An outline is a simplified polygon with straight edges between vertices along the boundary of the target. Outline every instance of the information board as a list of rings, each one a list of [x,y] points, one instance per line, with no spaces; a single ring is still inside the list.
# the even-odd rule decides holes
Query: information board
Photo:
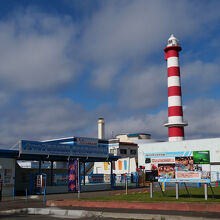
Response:
[[[158,170],[158,176],[156,179],[160,182],[181,182],[204,183],[211,183],[210,170],[210,151],[188,151],[186,152],[165,152],[151,153],[145,154],[145,162],[150,163],[152,171]]]

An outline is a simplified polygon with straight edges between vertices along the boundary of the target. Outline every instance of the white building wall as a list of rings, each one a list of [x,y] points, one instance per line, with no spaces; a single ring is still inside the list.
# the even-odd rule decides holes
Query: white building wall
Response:
[[[124,174],[129,174],[133,172],[136,172],[136,162],[135,158],[122,158],[116,161],[115,162],[115,170],[113,170],[113,173],[117,175]],[[110,174],[111,172],[111,167],[110,162],[96,162],[94,164],[94,169],[93,173],[96,174]],[[127,165],[127,167],[124,166],[125,162],[123,161],[126,161]],[[119,163],[121,163],[121,167],[119,167]],[[106,164],[108,163],[108,165]],[[120,168],[122,169],[119,169]]]

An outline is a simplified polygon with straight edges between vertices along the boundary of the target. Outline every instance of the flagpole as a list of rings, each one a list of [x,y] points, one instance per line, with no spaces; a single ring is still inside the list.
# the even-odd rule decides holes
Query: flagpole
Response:
[[[80,162],[79,158],[77,159],[78,163],[78,199],[80,199]]]

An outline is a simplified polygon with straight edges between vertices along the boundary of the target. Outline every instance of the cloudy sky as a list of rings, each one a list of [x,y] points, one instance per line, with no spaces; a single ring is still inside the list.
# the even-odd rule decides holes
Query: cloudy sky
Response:
[[[167,119],[167,73],[163,50],[171,33],[179,39],[183,50],[180,55],[181,75],[184,111],[184,118],[190,124],[185,129],[186,139],[197,138],[220,137],[220,31],[219,27],[220,19],[220,1],[216,0],[204,1],[196,0],[192,1],[184,0],[180,1],[168,0],[119,0],[92,0],[55,0],[51,1],[37,0],[2,0],[0,7],[0,147],[10,147],[20,139],[40,140],[71,136],[82,136],[97,137],[97,118],[104,117],[106,122],[106,136],[111,137],[119,133],[136,132],[144,132],[152,134],[153,138],[167,140],[167,128],[162,126]]]

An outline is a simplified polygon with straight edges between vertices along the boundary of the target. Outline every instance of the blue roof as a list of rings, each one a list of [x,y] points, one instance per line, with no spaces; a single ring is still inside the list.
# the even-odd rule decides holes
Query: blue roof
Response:
[[[19,160],[33,160],[52,161],[66,161],[71,158],[78,158],[82,161],[87,162],[91,162],[114,161],[120,158],[119,156],[114,156],[111,154],[107,154],[101,157],[99,157],[98,153],[97,155],[93,155],[93,157],[89,155],[68,155],[64,155],[40,154],[33,153],[31,152],[26,154],[22,154],[22,151],[19,151],[19,143],[18,143],[12,147],[10,148],[12,149],[0,149],[0,158],[13,158]],[[53,144],[55,148],[58,145],[56,141],[54,142],[49,142],[52,147]],[[47,143],[41,142],[35,142],[38,143],[45,144]],[[31,141],[27,141],[29,142],[29,144],[30,146],[32,142]]]

